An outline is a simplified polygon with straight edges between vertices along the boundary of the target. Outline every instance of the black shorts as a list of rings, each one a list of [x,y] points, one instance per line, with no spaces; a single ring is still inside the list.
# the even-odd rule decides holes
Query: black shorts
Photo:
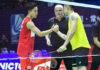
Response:
[[[93,56],[92,58],[92,62],[99,63],[100,63],[100,54],[96,54],[99,56]]]
[[[91,65],[91,69],[89,70],[98,70],[98,68],[100,65],[100,56],[93,56]]]
[[[72,54],[73,56],[77,56],[75,57],[73,57],[72,60],[72,65],[73,67],[82,66],[88,66],[88,55],[87,57],[89,50],[90,49],[86,48],[80,47],[82,48],[79,48],[73,51]],[[80,57],[81,55],[83,57]],[[77,57],[78,55],[79,57]]]

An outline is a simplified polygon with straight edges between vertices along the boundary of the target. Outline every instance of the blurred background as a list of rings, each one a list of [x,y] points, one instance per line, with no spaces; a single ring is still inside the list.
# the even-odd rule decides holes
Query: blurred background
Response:
[[[34,2],[34,0],[0,0],[0,51],[1,55],[0,53],[0,58],[9,57],[18,57],[18,55],[16,53],[18,44],[19,34],[20,26],[24,17],[27,15],[27,11],[25,9],[26,4],[29,2]],[[97,22],[98,14],[98,9],[89,8],[79,7],[75,7],[75,11],[79,13],[84,24],[84,25],[89,42],[92,48],[89,50],[89,54],[91,54],[93,48],[92,31],[92,25],[96,23]],[[49,19],[54,16],[54,6],[57,4],[51,3],[46,3],[40,2],[42,3],[38,2],[42,5],[39,6],[39,10],[37,19],[33,19],[34,22],[37,27],[41,30],[46,30],[46,27],[48,23],[48,19]],[[49,51],[51,50],[51,47],[49,47],[46,45],[46,41],[44,37],[43,38],[39,38],[37,35],[35,38],[35,47],[34,49],[36,50]],[[88,4],[95,5],[100,5],[100,0],[64,0],[67,1],[73,1],[75,2]],[[9,61],[9,64],[11,62],[17,63],[16,62],[18,61]],[[91,62],[91,57],[89,57],[89,61]],[[89,67],[88,65],[87,70],[89,70],[90,66]],[[8,61],[7,61],[5,61],[1,63],[8,62]],[[0,70],[2,70],[1,68],[0,66]]]
[[[19,34],[20,26],[23,19],[26,15],[27,13],[24,7],[25,7],[25,5],[29,2],[34,2],[34,0],[0,0],[0,49],[2,54],[2,50],[9,50],[6,52],[10,52],[10,50],[13,50],[15,52],[17,51],[17,47]],[[54,15],[53,7],[56,5],[52,3],[48,3],[38,2],[42,5],[39,6],[39,13],[38,18],[34,20],[36,26],[40,28],[38,29],[45,30],[46,28],[46,26],[49,18],[53,17]],[[83,21],[84,23],[85,21],[84,27],[85,25],[87,33],[89,40],[89,41],[92,45],[92,40],[91,38],[92,36],[89,36],[89,33],[88,33],[91,26],[93,24],[97,21],[97,14],[98,10],[96,9],[87,8],[81,7],[83,8],[79,7],[75,7],[75,10],[80,14]],[[50,50],[52,48],[48,47],[45,46],[47,46],[44,38],[40,38],[36,36],[35,47],[35,49],[39,49],[38,48],[41,50],[42,48],[46,48],[45,47],[48,49],[46,50]],[[82,3],[96,5],[100,5],[100,0],[64,0],[67,1],[72,1]],[[48,12],[49,10],[50,14],[48,14]],[[83,13],[86,12],[87,9],[87,13]],[[48,15],[46,16],[43,15]],[[39,43],[38,41],[39,39]],[[45,11],[47,12],[44,12]],[[90,34],[91,35],[91,32]],[[2,48],[3,47],[5,48]]]
[[[6,9],[13,8],[11,9],[16,8],[22,8],[28,3],[26,2],[31,2],[35,0],[0,0],[0,9]],[[100,0],[63,0],[66,1],[72,1],[76,2],[89,4],[100,5]]]

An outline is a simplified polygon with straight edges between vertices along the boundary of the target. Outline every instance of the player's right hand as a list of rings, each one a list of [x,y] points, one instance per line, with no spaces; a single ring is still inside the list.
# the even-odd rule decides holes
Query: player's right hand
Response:
[[[50,46],[52,46],[51,42],[48,38],[47,43],[47,45]]]
[[[59,30],[59,26],[58,25],[54,25],[53,30],[54,32],[58,32]]]

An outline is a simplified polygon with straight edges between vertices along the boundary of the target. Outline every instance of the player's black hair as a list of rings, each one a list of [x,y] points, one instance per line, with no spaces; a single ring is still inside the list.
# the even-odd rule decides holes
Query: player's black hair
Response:
[[[72,9],[70,10],[74,10],[74,6],[70,5],[66,5],[64,6],[68,6]]]
[[[72,10],[74,10],[74,6],[70,5],[69,5]]]
[[[27,3],[25,7],[27,11],[34,9],[33,8],[38,6],[38,4],[34,2],[30,2],[28,3]]]
[[[72,10],[74,10],[74,6],[70,5],[68,6],[70,6]],[[74,2],[74,0],[63,0],[65,1]]]

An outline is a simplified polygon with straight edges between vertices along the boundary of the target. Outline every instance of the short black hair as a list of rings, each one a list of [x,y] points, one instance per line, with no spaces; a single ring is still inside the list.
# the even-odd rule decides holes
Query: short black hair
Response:
[[[98,10],[98,15],[100,18],[100,10]]]
[[[34,2],[31,2],[27,3],[25,8],[26,8],[27,11],[34,9],[33,8],[38,6],[38,4]]]
[[[70,5],[66,5],[65,3],[65,6],[68,6],[72,9],[70,10],[74,10],[74,6]]]
[[[70,5],[69,5],[72,10],[74,10],[74,6]]]

